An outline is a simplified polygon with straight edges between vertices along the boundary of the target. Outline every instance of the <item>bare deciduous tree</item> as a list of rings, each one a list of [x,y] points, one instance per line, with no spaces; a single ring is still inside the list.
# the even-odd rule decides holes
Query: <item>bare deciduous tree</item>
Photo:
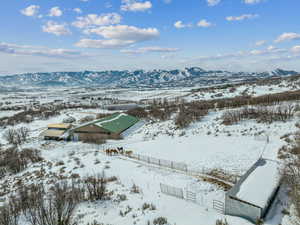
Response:
[[[106,186],[107,182],[104,171],[102,173],[92,177],[87,177],[85,180],[86,187],[88,194],[88,199],[92,201],[103,200],[105,196],[107,190]]]

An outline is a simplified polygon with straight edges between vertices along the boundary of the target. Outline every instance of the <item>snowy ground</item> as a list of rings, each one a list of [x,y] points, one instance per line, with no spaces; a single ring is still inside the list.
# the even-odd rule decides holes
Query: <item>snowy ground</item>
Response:
[[[201,224],[206,225],[214,225],[217,219],[226,218],[230,225],[249,225],[250,223],[240,218],[222,215],[212,207],[212,200],[224,201],[224,190],[214,184],[206,182],[197,177],[144,163],[135,160],[117,156],[113,157],[104,155],[102,150],[111,147],[122,147],[142,155],[186,163],[191,169],[222,169],[235,173],[244,173],[262,154],[265,158],[277,160],[277,151],[286,143],[280,137],[286,134],[296,131],[297,118],[287,122],[276,122],[270,125],[249,121],[243,121],[237,125],[227,126],[221,124],[220,117],[224,111],[211,112],[201,121],[194,123],[186,130],[178,130],[172,121],[154,123],[148,122],[142,127],[121,141],[111,141],[101,146],[71,142],[47,142],[39,139],[39,135],[49,123],[58,123],[68,116],[74,117],[78,120],[88,115],[108,112],[101,110],[64,110],[61,115],[47,120],[36,120],[29,124],[19,124],[15,127],[26,126],[31,130],[31,140],[23,147],[33,147],[41,150],[45,162],[33,165],[25,171],[15,176],[8,176],[0,181],[0,185],[11,185],[12,190],[17,177],[22,177],[25,183],[30,183],[34,180],[29,178],[29,174],[39,171],[43,168],[49,176],[44,175],[44,182],[51,178],[51,174],[58,174],[69,178],[73,174],[77,174],[82,177],[99,173],[104,170],[107,176],[118,176],[118,181],[109,185],[109,189],[115,193],[111,201],[92,203],[82,203],[77,210],[76,214],[79,224],[85,225],[95,219],[106,224],[121,225],[146,225],[150,221],[160,216],[168,218],[170,224],[185,225]],[[162,194],[160,190],[160,183],[169,185],[187,190],[191,190],[197,194],[197,204]],[[271,212],[277,216],[268,217],[266,224],[271,225],[290,225],[285,217],[282,222],[282,217],[277,206]],[[123,99],[136,100],[155,97],[155,92],[148,91],[138,96],[139,92],[133,91],[125,95]],[[186,90],[161,90],[161,96],[169,96],[186,95]],[[150,203],[155,204],[156,210],[142,210],[143,203]],[[140,187],[141,192],[137,194],[130,192],[133,183]],[[257,87],[256,92],[262,94],[270,91],[265,87]],[[5,143],[2,136],[7,128],[0,128],[0,142]],[[127,196],[126,201],[116,201],[121,193]],[[126,216],[121,216],[121,212],[130,211]],[[243,87],[236,92],[243,92]],[[0,113],[5,116],[5,112]]]

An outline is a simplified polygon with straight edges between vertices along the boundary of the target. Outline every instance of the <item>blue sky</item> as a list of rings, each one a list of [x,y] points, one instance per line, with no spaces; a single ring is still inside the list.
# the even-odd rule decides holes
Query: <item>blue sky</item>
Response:
[[[1,5],[2,12],[0,16],[0,44],[0,74],[8,74],[30,72],[61,71],[132,69],[165,69],[182,68],[190,66],[198,66],[207,69],[223,69],[235,71],[258,71],[271,70],[279,67],[287,69],[300,70],[300,0],[294,0],[64,0],[10,0]]]

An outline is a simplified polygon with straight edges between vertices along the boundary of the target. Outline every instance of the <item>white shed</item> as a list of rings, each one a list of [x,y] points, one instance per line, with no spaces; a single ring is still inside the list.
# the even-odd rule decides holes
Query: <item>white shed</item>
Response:
[[[254,223],[256,223],[258,219],[263,219],[266,215],[279,189],[280,185],[280,172],[279,170],[280,166],[278,162],[271,160],[260,158],[246,173],[238,182],[233,188],[226,193],[225,202],[225,214],[234,216],[238,216],[249,220]]]

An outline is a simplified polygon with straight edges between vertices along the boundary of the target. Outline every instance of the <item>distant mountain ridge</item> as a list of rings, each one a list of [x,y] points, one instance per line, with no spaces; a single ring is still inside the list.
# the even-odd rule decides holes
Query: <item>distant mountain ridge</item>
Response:
[[[298,72],[279,69],[269,72],[231,72],[219,70],[207,70],[197,67],[192,67],[181,70],[154,70],[150,71],[140,70],[130,71],[126,70],[116,71],[101,71],[65,72],[33,73],[4,76],[0,76],[0,83],[4,86],[18,86],[22,85],[39,87],[52,86],[90,86],[113,87],[167,87],[190,86],[203,85],[220,84],[228,82],[249,81],[263,78],[288,76],[300,74]]]

